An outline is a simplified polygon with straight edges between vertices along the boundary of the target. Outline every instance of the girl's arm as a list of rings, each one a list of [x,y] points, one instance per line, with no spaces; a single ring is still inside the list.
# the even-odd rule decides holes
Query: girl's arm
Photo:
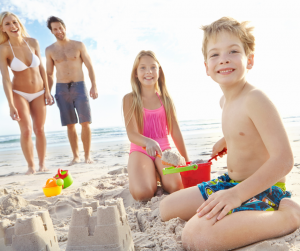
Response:
[[[162,156],[162,152],[159,145],[156,141],[145,136],[139,133],[137,123],[134,114],[133,115],[130,119],[127,115],[131,112],[132,102],[132,94],[130,93],[126,95],[125,95],[123,99],[123,111],[126,128],[127,134],[130,141],[131,142],[142,147],[146,147],[146,149],[147,153],[151,156],[155,156],[156,152]]]
[[[54,102],[50,93],[45,69],[42,63],[42,61],[40,51],[39,44],[37,40],[32,38],[33,43],[35,50],[35,54],[39,57],[40,61],[39,69],[40,71],[41,76],[43,80],[45,91],[45,95],[46,105],[52,105]]]
[[[15,108],[13,100],[12,85],[9,74],[8,67],[7,58],[7,54],[5,46],[0,46],[0,70],[2,75],[2,79],[4,91],[7,98],[8,103],[10,110],[10,115],[13,120],[20,121],[19,115],[17,109]]]
[[[189,161],[189,158],[186,149],[184,141],[177,121],[173,116],[172,121],[172,127],[171,136],[174,142],[176,147],[181,155],[185,158],[186,161]]]

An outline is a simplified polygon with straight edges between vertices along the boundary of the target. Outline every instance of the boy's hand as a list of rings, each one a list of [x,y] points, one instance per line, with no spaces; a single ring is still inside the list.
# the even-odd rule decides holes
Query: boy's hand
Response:
[[[222,138],[218,141],[217,141],[213,147],[211,157],[217,156],[216,155],[227,147],[226,142],[224,137]],[[224,153],[220,155],[220,157],[224,157],[222,156],[225,155],[225,153]]]
[[[205,214],[207,219],[211,219],[213,217],[218,214],[217,220],[221,220],[224,216],[226,216],[229,211],[240,206],[241,206],[242,202],[237,195],[233,189],[230,189],[226,190],[222,190],[212,194],[198,209],[197,212],[199,217],[203,217]]]

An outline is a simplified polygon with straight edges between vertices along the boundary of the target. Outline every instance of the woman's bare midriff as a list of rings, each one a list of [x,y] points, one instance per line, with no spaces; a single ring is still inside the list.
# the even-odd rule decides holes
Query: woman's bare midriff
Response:
[[[40,91],[44,89],[43,81],[41,76],[40,73],[39,67],[34,67],[36,68],[29,68],[23,71],[19,72],[13,71],[14,75],[13,79],[12,80],[12,89],[15,90],[27,93],[35,93]]]

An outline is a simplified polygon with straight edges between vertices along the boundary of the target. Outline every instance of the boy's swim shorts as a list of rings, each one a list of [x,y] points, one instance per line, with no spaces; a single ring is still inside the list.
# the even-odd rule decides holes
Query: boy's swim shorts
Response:
[[[285,183],[277,182],[270,190],[270,188],[257,195],[243,203],[241,206],[233,209],[227,214],[230,214],[236,212],[249,210],[264,211],[271,211],[278,210],[279,205],[280,201],[284,198],[291,198],[291,193],[287,191],[286,192]],[[204,199],[207,200],[209,196],[216,192],[221,190],[225,190],[233,187],[240,183],[231,179],[227,173],[226,173],[216,179],[198,184],[198,187]]]

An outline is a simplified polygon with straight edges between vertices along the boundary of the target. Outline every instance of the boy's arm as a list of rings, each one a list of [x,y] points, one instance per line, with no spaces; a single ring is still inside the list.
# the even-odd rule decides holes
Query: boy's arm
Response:
[[[270,156],[270,157],[256,172],[241,183],[230,189],[217,192],[210,196],[208,200],[204,203],[201,206],[197,211],[200,217],[208,213],[207,218],[211,218],[218,213],[221,212],[217,219],[220,220],[232,209],[240,206],[245,201],[251,198],[272,186],[282,178],[289,173],[293,166],[293,156],[290,144],[280,117],[275,107],[265,94],[258,90],[253,90],[248,96],[246,102],[247,114],[254,124]]]
[[[185,159],[186,162],[190,160],[189,159],[186,149],[184,141],[177,121],[173,116],[172,123],[172,131],[170,132],[175,145],[179,152]]]
[[[84,63],[88,70],[90,79],[91,81],[92,86],[90,92],[90,97],[92,97],[94,99],[98,98],[98,93],[96,83],[95,75],[91,60],[89,55],[84,44],[82,43],[81,44],[80,49],[81,55],[81,57]]]

